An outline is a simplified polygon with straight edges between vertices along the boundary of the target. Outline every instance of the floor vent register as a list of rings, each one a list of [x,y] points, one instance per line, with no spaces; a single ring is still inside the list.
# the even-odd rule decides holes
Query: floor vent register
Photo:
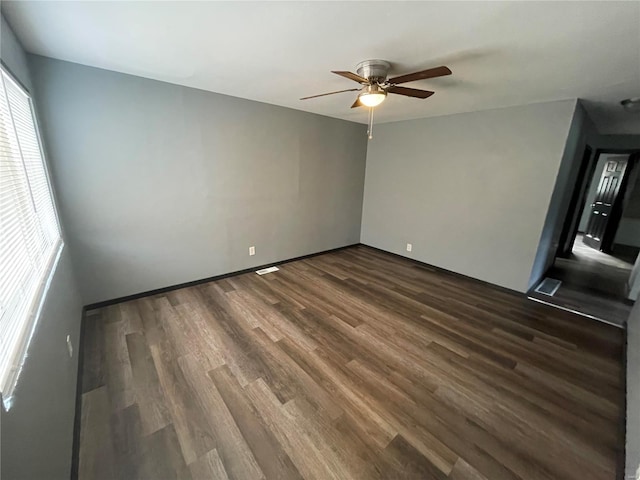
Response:
[[[547,277],[541,282],[535,290],[535,292],[550,296],[553,296],[559,288],[562,282],[560,280],[549,278]]]
[[[274,272],[278,271],[279,269],[278,267],[272,266],[273,267],[269,267],[259,270],[258,270],[255,272],[259,275],[263,275]]]

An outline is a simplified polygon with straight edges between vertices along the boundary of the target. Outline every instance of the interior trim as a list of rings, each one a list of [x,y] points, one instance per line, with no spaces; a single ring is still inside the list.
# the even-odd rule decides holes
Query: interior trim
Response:
[[[283,264],[345,249],[360,245],[359,243],[355,243],[344,246],[279,261],[275,261],[241,270],[231,272],[219,275],[183,283],[130,295],[86,305],[83,310],[88,311],[153,295],[160,294],[179,289],[219,280],[226,278],[251,272],[265,268],[270,266]]]

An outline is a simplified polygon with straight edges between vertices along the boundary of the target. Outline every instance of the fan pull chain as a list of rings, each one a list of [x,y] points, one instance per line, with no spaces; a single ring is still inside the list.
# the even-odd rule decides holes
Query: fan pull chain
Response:
[[[368,133],[368,138],[371,139],[373,138],[372,131],[373,133],[373,113],[374,109],[375,108],[371,107],[369,109],[369,121],[368,130],[367,135]]]

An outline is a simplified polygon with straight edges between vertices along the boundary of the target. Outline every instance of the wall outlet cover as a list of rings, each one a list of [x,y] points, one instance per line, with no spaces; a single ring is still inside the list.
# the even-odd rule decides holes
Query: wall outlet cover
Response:
[[[406,250],[409,252],[413,251],[412,250],[412,245],[411,243],[407,243]]]
[[[249,249],[249,255],[251,256],[255,255],[255,246],[250,246]]]

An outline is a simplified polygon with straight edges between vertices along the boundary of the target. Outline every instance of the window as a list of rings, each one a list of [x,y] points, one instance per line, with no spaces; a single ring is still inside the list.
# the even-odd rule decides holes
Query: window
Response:
[[[37,319],[48,280],[62,246],[60,230],[48,179],[30,97],[5,71],[1,69],[0,96],[0,388],[5,406],[8,407]]]

